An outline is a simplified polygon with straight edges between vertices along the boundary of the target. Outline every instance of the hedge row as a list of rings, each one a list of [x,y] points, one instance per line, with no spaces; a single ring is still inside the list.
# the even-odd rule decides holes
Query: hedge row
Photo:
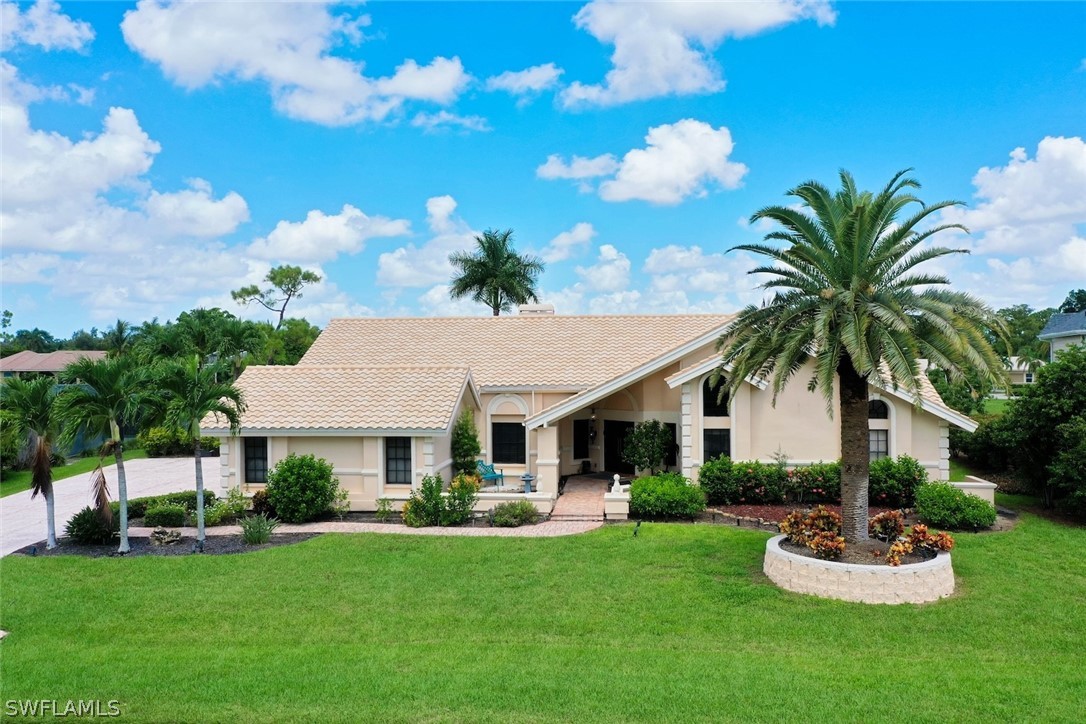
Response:
[[[767,505],[788,502],[806,503],[821,502],[839,503],[841,496],[841,474],[839,462],[819,463],[789,469],[782,464],[751,461],[733,461],[727,457],[720,457],[707,462],[700,468],[698,481],[710,504],[718,505],[751,504]],[[871,463],[869,479],[869,500],[872,505],[891,507],[912,507],[917,487],[928,480],[926,471],[915,459],[904,455],[897,458],[884,458]]]

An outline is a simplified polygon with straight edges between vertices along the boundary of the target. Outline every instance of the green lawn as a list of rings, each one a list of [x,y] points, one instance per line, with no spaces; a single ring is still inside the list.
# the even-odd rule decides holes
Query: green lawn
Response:
[[[31,489],[31,473],[28,469],[20,471],[5,471],[0,482],[0,498]],[[99,461],[97,457],[81,458],[67,465],[54,467],[52,471],[54,481],[90,472],[96,468]],[[124,451],[124,460],[147,458],[146,452],[139,449]],[[113,458],[109,457],[105,461],[107,466],[115,464]]]
[[[0,627],[12,633],[0,645],[0,699],[118,699],[124,715],[136,721],[709,721],[1080,721],[1086,695],[1082,643],[1086,636],[1086,532],[1026,515],[1012,533],[959,536],[954,558],[959,594],[926,606],[869,606],[817,599],[779,591],[759,573],[767,534],[719,526],[645,524],[634,538],[631,525],[611,526],[587,535],[553,539],[444,538],[365,534],[324,536],[299,545],[236,556],[118,559],[8,557],[0,560]]]
[[[984,413],[992,415],[1002,415],[1006,413],[1011,400],[1005,399],[996,399],[992,398],[984,401]]]

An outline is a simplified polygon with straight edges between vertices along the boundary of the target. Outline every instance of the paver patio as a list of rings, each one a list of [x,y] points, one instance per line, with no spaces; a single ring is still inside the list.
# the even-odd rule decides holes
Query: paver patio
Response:
[[[604,494],[609,489],[610,481],[590,476],[573,476],[566,483],[563,494],[559,497],[552,513],[552,519],[559,521],[594,519],[603,520],[605,511],[604,502]]]

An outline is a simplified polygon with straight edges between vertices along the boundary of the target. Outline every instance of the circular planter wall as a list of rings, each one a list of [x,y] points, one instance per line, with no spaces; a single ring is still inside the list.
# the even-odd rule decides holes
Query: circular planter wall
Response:
[[[941,552],[934,559],[920,563],[897,566],[849,564],[806,557],[783,550],[779,544],[786,536],[780,535],[768,540],[763,571],[775,584],[787,590],[827,598],[866,603],[883,603],[890,604],[931,602],[952,594],[954,590],[954,576],[949,553]]]

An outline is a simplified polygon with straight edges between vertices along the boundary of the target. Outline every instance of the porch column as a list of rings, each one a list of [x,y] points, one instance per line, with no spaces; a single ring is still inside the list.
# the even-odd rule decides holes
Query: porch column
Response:
[[[949,423],[945,421],[940,421],[939,426],[939,455],[938,459],[939,469],[939,474],[938,479],[949,481],[950,475],[949,456],[950,458],[949,439]]]
[[[692,419],[692,387],[691,382],[681,384],[681,401],[680,436],[681,458],[680,463],[683,476],[690,478],[693,472]]]
[[[559,477],[559,465],[560,461],[558,431],[557,426],[536,428],[536,447],[537,451],[536,466],[537,485],[540,492],[557,496]]]

